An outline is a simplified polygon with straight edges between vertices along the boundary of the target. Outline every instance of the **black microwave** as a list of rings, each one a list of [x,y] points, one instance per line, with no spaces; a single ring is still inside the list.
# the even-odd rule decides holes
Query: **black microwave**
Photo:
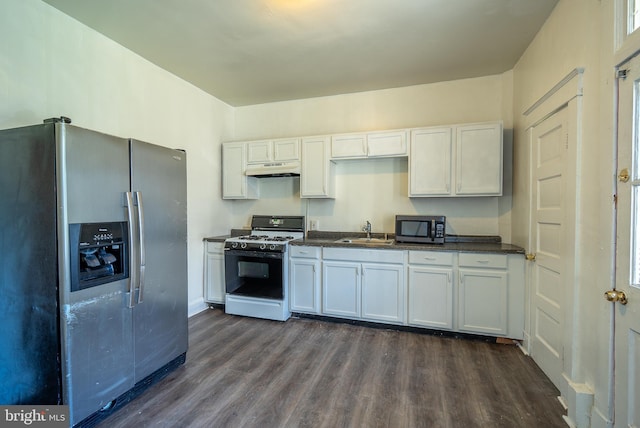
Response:
[[[406,215],[397,215],[395,222],[395,238],[396,242],[418,243],[442,244],[445,242],[446,216],[428,216]]]

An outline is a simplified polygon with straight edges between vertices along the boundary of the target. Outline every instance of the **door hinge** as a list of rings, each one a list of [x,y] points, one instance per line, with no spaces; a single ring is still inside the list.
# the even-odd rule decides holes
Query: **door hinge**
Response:
[[[618,69],[616,72],[616,78],[625,80],[628,74],[629,70],[630,69]]]

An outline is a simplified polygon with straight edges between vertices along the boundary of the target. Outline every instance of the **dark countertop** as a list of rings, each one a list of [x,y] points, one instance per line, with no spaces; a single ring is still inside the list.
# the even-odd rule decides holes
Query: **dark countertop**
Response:
[[[306,239],[290,241],[290,245],[301,246],[311,246],[330,247],[353,248],[400,250],[429,251],[462,252],[484,252],[510,254],[524,254],[525,252],[523,248],[515,245],[502,243],[484,242],[446,242],[443,244],[423,244],[405,243],[381,244],[374,244],[342,243],[338,242],[334,239],[328,239],[306,238]]]
[[[410,243],[374,244],[342,243],[336,241],[343,238],[365,237],[363,232],[337,232],[309,231],[305,239],[290,241],[290,245],[301,246],[380,249],[399,250],[430,251],[461,252],[484,252],[508,254],[525,254],[525,248],[501,242],[500,236],[473,236],[447,235],[445,244],[418,244]],[[209,242],[222,242],[232,236],[237,236],[250,233],[247,229],[233,229],[230,235],[207,237],[202,240]],[[372,238],[385,238],[385,234],[373,233]],[[388,238],[393,239],[393,235],[389,234]]]
[[[227,239],[231,237],[246,235],[250,234],[252,230],[248,229],[232,229],[230,234],[211,237],[207,237],[203,238],[203,241],[212,242],[223,242]]]
[[[220,235],[222,236],[207,237],[203,238],[203,241],[210,242],[224,242],[226,239],[231,237],[231,235]]]

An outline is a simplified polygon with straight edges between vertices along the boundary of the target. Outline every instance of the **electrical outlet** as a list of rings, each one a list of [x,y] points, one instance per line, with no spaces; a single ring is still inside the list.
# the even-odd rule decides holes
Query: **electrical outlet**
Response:
[[[311,220],[310,223],[310,230],[312,231],[314,231],[318,230],[319,226],[319,224],[318,220]]]

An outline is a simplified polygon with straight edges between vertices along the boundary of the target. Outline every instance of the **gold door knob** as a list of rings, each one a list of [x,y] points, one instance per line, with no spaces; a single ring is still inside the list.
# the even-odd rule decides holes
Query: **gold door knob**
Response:
[[[619,181],[626,183],[628,182],[630,178],[629,171],[627,168],[625,168],[621,170],[618,176]]]
[[[628,301],[626,295],[623,291],[613,290],[609,290],[604,293],[605,297],[605,299],[611,302],[618,302],[623,305],[626,305]]]
[[[535,261],[536,259],[536,254],[534,253],[527,253],[526,256],[526,260],[531,261]]]

